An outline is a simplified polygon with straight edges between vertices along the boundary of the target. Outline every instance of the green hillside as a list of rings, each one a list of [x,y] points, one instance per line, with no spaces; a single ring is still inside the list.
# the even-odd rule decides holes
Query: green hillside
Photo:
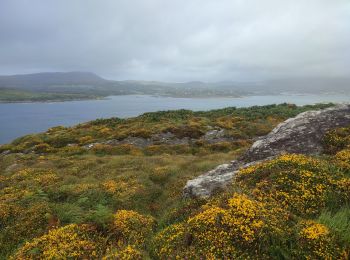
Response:
[[[0,259],[219,259],[347,259],[350,251],[350,152],[350,128],[343,128],[331,132],[324,137],[325,154],[318,157],[295,155],[286,155],[243,170],[237,175],[237,182],[227,191],[207,200],[182,199],[182,189],[187,181],[221,164],[237,158],[260,136],[267,134],[279,123],[304,111],[328,107],[333,104],[298,107],[288,104],[243,108],[229,108],[204,112],[196,112],[185,110],[147,113],[138,117],[126,119],[100,119],[71,127],[54,127],[43,133],[25,136],[0,147]],[[221,133],[215,140],[208,133]],[[166,142],[161,139],[169,136],[174,139]]]

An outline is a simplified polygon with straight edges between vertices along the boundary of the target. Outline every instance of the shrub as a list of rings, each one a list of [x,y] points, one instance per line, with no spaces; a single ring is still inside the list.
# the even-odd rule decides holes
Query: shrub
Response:
[[[149,216],[145,216],[131,210],[118,210],[114,216],[113,229],[117,236],[118,240],[122,241],[126,244],[132,244],[140,246],[144,245],[145,242],[152,232],[155,223],[153,218]]]
[[[304,220],[299,223],[298,232],[298,245],[300,247],[296,250],[296,254],[299,259],[339,259],[342,252],[334,238],[327,227],[325,225],[309,220]]]
[[[274,237],[283,233],[283,226],[287,216],[280,210],[273,208],[272,209],[263,203],[249,198],[244,195],[235,193],[226,203],[221,206],[210,204],[204,207],[202,211],[190,218],[185,222],[178,223],[170,226],[157,234],[154,241],[155,249],[155,254],[160,258],[165,259],[171,256],[183,258],[219,258],[223,259],[244,258],[254,258],[266,256],[270,240]]]
[[[102,260],[116,260],[114,259],[123,260],[139,260],[143,259],[143,256],[141,252],[136,247],[129,245],[125,247],[120,249],[108,249],[105,256],[103,256]]]
[[[78,140],[79,144],[83,145],[85,144],[92,143],[94,139],[92,136],[82,136],[84,137],[80,137]]]
[[[346,171],[350,171],[350,149],[347,149],[340,151],[336,153],[335,157],[335,161],[337,162],[339,167]]]
[[[330,131],[324,136],[323,143],[325,153],[334,154],[341,150],[345,149],[345,148],[350,146],[350,127],[346,127],[348,128],[338,128]]]
[[[253,166],[241,170],[237,177],[238,182],[244,187],[251,189],[260,197],[271,198],[280,202],[284,207],[288,207],[293,213],[303,216],[311,216],[321,212],[326,206],[326,204],[332,195],[339,199],[339,194],[337,195],[337,188],[334,184],[339,176],[329,174],[328,165],[323,161],[302,155],[286,154],[272,160]]]
[[[71,144],[76,143],[77,140],[76,139],[77,137],[68,131],[66,133],[55,136],[48,136],[45,140],[46,144],[47,143],[55,148],[59,148],[69,145],[67,144]]]
[[[13,259],[83,259],[96,258],[100,256],[102,252],[101,243],[101,238],[91,226],[71,224],[63,227],[51,230],[46,235],[36,238],[31,241],[23,245],[13,257]]]
[[[184,138],[186,137],[195,139],[200,137],[205,134],[198,128],[193,126],[184,125],[182,126],[174,127],[170,127],[165,130],[164,132],[168,132],[173,133],[176,137],[180,138]]]
[[[53,149],[49,144],[45,143],[41,143],[36,145],[35,145],[33,149],[36,153],[48,153],[53,151]]]
[[[31,239],[36,236],[40,235],[47,230],[48,223],[47,214],[49,214],[50,210],[47,203],[43,202],[32,202],[28,207],[24,207],[20,205],[13,203],[4,203],[0,200],[0,231],[1,229],[0,238],[0,259],[8,259],[4,256],[6,255],[14,250],[18,245],[26,240]]]
[[[143,138],[150,138],[152,135],[152,131],[145,129],[139,129],[136,131],[134,131],[130,133],[130,136],[138,137]]]

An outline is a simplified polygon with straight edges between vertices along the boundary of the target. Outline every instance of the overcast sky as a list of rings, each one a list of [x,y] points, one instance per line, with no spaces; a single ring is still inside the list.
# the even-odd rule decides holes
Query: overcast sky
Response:
[[[111,79],[136,79],[174,81],[187,81],[256,80],[273,78],[305,76],[348,76],[350,65],[350,0],[142,0],[0,0],[0,74],[28,73],[46,71],[90,71]]]

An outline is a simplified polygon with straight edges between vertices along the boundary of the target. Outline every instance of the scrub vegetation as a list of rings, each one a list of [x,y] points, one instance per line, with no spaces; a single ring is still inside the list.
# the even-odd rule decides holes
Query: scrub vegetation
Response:
[[[303,111],[331,106],[331,104],[299,107],[287,104],[260,107],[242,108],[229,108],[204,112],[194,112],[185,110],[149,113],[130,119],[101,119],[71,127],[54,127],[43,133],[21,137],[10,144],[0,146],[0,247],[0,259],[182,259],[272,259],[348,259],[350,250],[350,128],[337,129],[328,133],[324,138],[325,154],[317,157],[287,154],[240,171],[231,187],[226,191],[206,200],[182,199],[182,189],[188,180],[237,157],[259,136],[266,134],[280,122]],[[178,138],[189,138],[191,142],[184,144],[155,144],[141,147],[130,144],[107,144],[107,140],[123,140],[129,137],[149,138],[157,134],[170,132]],[[223,130],[234,141],[210,143],[200,138],[213,129]]]

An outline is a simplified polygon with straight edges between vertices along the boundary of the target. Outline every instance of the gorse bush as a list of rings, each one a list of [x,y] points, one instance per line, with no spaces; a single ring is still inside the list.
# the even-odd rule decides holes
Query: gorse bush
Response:
[[[170,256],[175,256],[181,258],[222,258],[226,259],[239,258],[254,258],[267,256],[271,240],[279,235],[281,236],[286,231],[284,223],[288,220],[288,215],[279,209],[250,198],[243,194],[234,193],[225,203],[220,206],[213,204],[207,204],[203,207],[201,212],[190,218],[186,221],[172,225],[157,234],[154,240],[155,247],[155,251],[158,257],[165,259]]]
[[[134,211],[124,210],[120,210],[115,213],[113,223],[113,230],[116,234],[118,239],[125,244],[131,244],[140,246],[144,245],[145,241],[151,234],[153,230],[155,223],[153,218],[149,216],[145,216],[138,213]]]
[[[100,236],[95,232],[94,228],[87,225],[81,225],[71,224],[60,228],[51,230],[47,234],[28,242],[22,247],[18,251],[13,258],[14,259],[70,259],[98,258],[102,253],[102,249],[100,246],[102,241]]]
[[[107,252],[105,256],[103,256],[102,260],[113,260],[117,259],[124,260],[138,260],[143,259],[143,255],[141,251],[135,247],[133,246],[128,245],[126,247],[118,249],[112,248],[114,249],[107,249]]]
[[[345,257],[344,251],[337,245],[337,242],[326,226],[322,224],[309,220],[304,220],[299,223],[298,228],[298,245],[299,247],[296,251],[296,255],[301,259],[337,259],[341,257],[341,256]]]
[[[325,135],[324,140],[324,149],[326,153],[333,154],[337,153],[337,152],[346,148],[350,148],[350,127],[346,127],[348,128],[340,128],[333,130],[330,131]]]
[[[280,203],[284,206],[289,208],[295,214],[306,216],[311,216],[320,213],[327,205],[328,200],[333,196],[333,202],[342,196],[338,192],[341,188],[337,182],[342,176],[336,173],[330,174],[330,170],[326,162],[302,155],[291,155],[287,154],[264,163],[241,170],[237,177],[238,183],[244,187],[251,189],[254,194],[258,197],[270,197]]]

